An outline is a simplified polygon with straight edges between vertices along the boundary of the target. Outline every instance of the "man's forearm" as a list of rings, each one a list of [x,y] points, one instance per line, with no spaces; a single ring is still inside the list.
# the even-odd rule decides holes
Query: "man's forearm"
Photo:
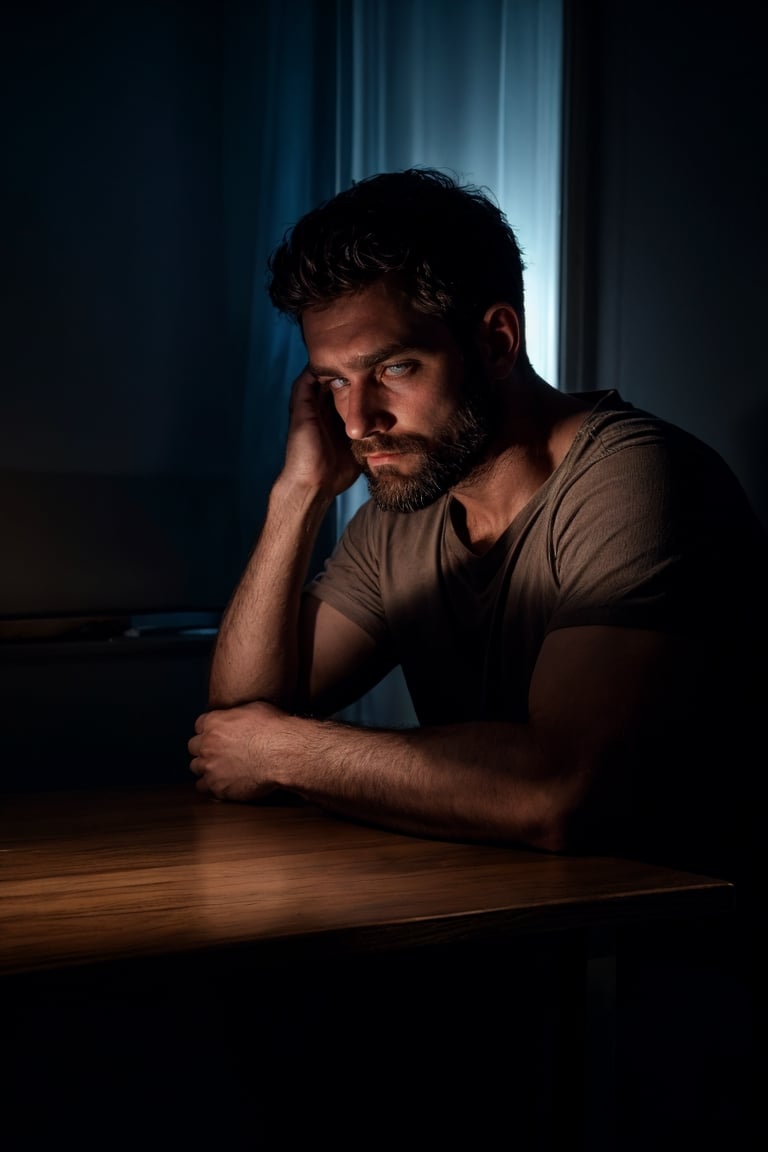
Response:
[[[285,717],[273,729],[266,753],[275,769],[279,785],[339,814],[372,822],[402,832],[433,837],[512,842],[560,851],[568,840],[568,821],[581,785],[557,769],[542,751],[531,726],[502,723],[466,724],[393,731],[358,728],[334,722]]]
[[[324,517],[329,507],[329,499],[309,490],[289,486],[278,480],[271,493],[265,523],[244,573],[222,618],[211,664],[209,683],[209,707],[222,708],[257,699],[267,700],[285,708],[292,707],[297,688],[298,666],[298,622],[301,594],[314,544]]]

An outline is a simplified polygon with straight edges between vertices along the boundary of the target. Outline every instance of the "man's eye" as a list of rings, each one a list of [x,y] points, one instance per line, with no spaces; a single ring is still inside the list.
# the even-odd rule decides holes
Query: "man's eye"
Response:
[[[387,365],[384,370],[387,375],[392,377],[399,378],[407,375],[413,370],[414,366],[413,362],[400,362]]]
[[[330,378],[326,381],[328,389],[335,392],[340,390],[347,385],[348,382],[346,378],[340,377],[336,377]]]

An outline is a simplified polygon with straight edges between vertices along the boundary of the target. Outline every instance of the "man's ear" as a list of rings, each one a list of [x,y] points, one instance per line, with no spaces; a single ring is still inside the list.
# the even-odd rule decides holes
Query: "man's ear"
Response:
[[[519,355],[521,343],[521,329],[516,310],[506,303],[497,303],[490,306],[486,311],[476,330],[476,343],[483,363],[490,379],[503,379],[510,374]]]

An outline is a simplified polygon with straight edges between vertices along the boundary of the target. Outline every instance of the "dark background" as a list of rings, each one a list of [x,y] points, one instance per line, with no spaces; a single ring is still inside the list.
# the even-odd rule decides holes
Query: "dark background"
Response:
[[[0,791],[189,780],[186,741],[204,701],[211,630],[244,560],[249,525],[266,491],[242,507],[241,419],[253,264],[245,199],[234,216],[226,210],[222,173],[223,140],[231,128],[221,86],[242,5],[207,3],[31,3],[0,10],[0,294],[0,723],[3,749]],[[712,7],[666,0],[567,0],[573,52],[567,90],[568,149],[563,388],[619,388],[628,400],[688,427],[714,445],[732,465],[767,524],[765,305],[764,43],[756,3]],[[621,1039],[632,1086],[626,1148],[746,1148],[744,1095],[751,1073],[743,1044],[743,986],[704,943],[694,965],[671,972],[653,938],[635,964],[660,968],[653,1003],[628,997],[630,1022]],[[214,1138],[232,1123],[225,1096],[244,1066],[227,1048],[226,1020],[240,1019],[257,1049],[264,1017],[260,989],[236,988],[249,1013],[220,992],[199,1016],[189,1009],[211,990],[194,987],[134,1015],[135,1004],[95,1005],[88,1035],[90,1064],[116,1076],[114,1107],[132,1116],[122,1088],[136,1073],[134,1049],[158,1099],[172,1096],[171,1132]],[[53,1132],[97,1115],[69,1093],[74,1079],[60,1076],[82,1018],[63,1001],[21,1016],[29,1063],[17,1066],[35,1111],[41,1055],[50,1061],[46,1122]],[[242,1085],[248,1124],[270,1104],[252,1100],[252,1082]],[[40,1048],[35,1032],[50,1009],[54,1027]],[[184,1058],[201,1039],[210,1048],[189,1067]],[[148,1057],[145,1038],[150,1015],[159,1033]],[[285,1042],[280,1003],[268,1010]],[[87,1099],[104,1087],[87,1072]],[[115,1026],[125,1051],[109,1048]],[[507,1037],[520,1021],[501,1017]],[[331,1106],[346,1116],[344,1093]]]

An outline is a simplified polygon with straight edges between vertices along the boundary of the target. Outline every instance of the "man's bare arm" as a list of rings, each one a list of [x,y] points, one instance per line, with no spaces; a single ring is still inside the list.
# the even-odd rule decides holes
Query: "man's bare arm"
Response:
[[[589,837],[589,829],[615,820],[630,799],[637,747],[660,727],[674,662],[669,640],[660,634],[619,628],[587,627],[558,630],[546,639],[531,685],[529,721],[523,724],[479,722],[397,731],[381,731],[295,717],[264,705],[201,717],[190,747],[199,789],[229,800],[259,799],[275,788],[287,789],[338,813],[403,832],[440,838],[514,842],[554,851],[570,850]]]
[[[349,451],[343,427],[334,410],[332,400],[306,370],[295,380],[291,396],[290,423],[283,468],[270,494],[264,526],[246,569],[222,618],[212,659],[209,682],[209,707],[222,709],[256,699],[267,700],[286,708],[293,708],[297,698],[300,665],[298,624],[302,590],[315,541],[326,514],[336,496],[350,486],[360,472]]]
[[[301,593],[313,547],[330,502],[319,494],[278,482],[270,495],[267,517],[259,539],[244,573],[222,618],[211,664],[209,687],[209,707],[227,707],[257,699],[267,700],[287,708],[293,708],[297,689],[299,660],[298,641],[298,622]]]

